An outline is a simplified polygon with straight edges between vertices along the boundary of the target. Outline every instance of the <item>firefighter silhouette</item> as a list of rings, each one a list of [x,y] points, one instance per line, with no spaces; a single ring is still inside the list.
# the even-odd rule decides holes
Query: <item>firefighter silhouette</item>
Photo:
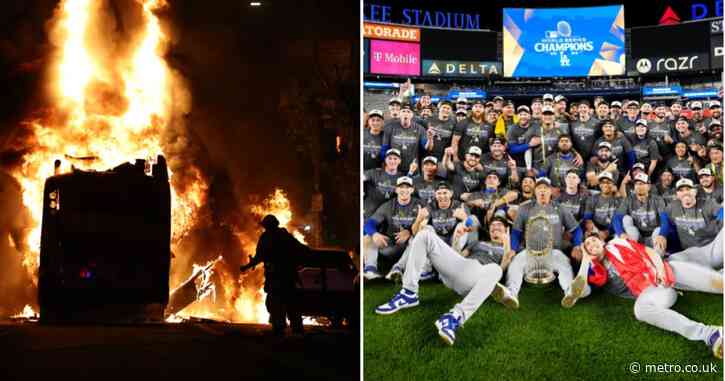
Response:
[[[302,318],[299,309],[296,305],[298,293],[296,286],[299,280],[297,271],[303,257],[309,249],[297,240],[285,229],[279,227],[279,222],[275,216],[267,215],[262,219],[261,224],[265,230],[260,237],[256,249],[256,255],[250,258],[250,262],[239,269],[243,272],[255,267],[260,262],[264,263],[265,284],[264,289],[267,295],[265,304],[270,315],[270,320],[275,334],[283,335],[287,325],[286,321],[289,320],[293,333],[302,334],[303,330]]]

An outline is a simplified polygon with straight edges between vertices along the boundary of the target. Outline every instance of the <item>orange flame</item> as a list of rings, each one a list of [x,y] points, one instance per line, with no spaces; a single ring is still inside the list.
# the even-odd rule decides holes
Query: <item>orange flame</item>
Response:
[[[175,158],[183,155],[188,144],[184,135],[172,141],[165,141],[164,133],[174,129],[179,116],[191,110],[188,91],[181,77],[169,67],[163,57],[169,41],[154,11],[168,5],[162,0],[137,0],[141,21],[138,33],[115,40],[103,40],[108,24],[104,18],[104,2],[89,0],[61,0],[51,24],[50,37],[55,53],[50,79],[51,111],[39,118],[25,123],[33,133],[31,152],[25,155],[23,165],[12,173],[22,187],[22,202],[29,212],[32,226],[23,242],[14,242],[14,246],[23,256],[23,265],[36,287],[40,245],[40,222],[42,218],[42,194],[45,179],[55,174],[66,173],[74,167],[86,170],[105,170],[140,157],[151,160],[161,153],[169,160],[169,174],[172,187],[172,244],[174,248],[198,221],[199,210],[206,202],[208,186],[199,168],[193,165],[171,165]],[[260,269],[237,279],[228,271],[218,271],[228,306],[219,310],[211,307],[208,301],[190,306],[184,313],[205,317],[219,317],[238,322],[267,322],[268,316],[265,308]],[[289,202],[283,191],[277,190],[271,198],[252,208],[254,214],[274,213],[285,227],[292,218]],[[250,237],[239,237],[247,253],[254,253],[254,244]],[[53,163],[61,159],[61,167],[56,169]],[[297,239],[303,240],[302,235],[295,231]]]

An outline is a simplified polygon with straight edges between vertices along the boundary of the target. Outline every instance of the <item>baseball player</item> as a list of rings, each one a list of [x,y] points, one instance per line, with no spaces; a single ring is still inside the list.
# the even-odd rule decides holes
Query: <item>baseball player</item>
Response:
[[[363,276],[369,280],[382,277],[377,270],[379,254],[388,257],[395,257],[401,255],[406,248],[409,239],[412,235],[411,227],[416,218],[416,214],[419,206],[424,205],[420,201],[412,197],[413,189],[413,180],[409,177],[405,176],[397,179],[395,192],[397,193],[397,198],[388,201],[379,207],[375,212],[366,222],[364,228],[364,263]],[[377,232],[381,224],[387,227],[384,233]]]
[[[450,184],[441,180],[436,186],[434,202],[426,206],[427,210],[424,217],[429,218],[431,224],[441,239],[460,253],[464,248],[478,241],[478,219],[470,213],[469,209],[459,201],[452,199],[453,193]],[[399,261],[392,268],[385,278],[397,282],[401,278],[408,260],[409,248],[403,254]],[[421,280],[428,280],[435,276],[428,262],[421,274]]]
[[[468,258],[461,255],[444,242],[432,226],[427,226],[427,212],[425,208],[420,208],[420,226],[413,225],[417,233],[412,242],[403,279],[403,288],[388,302],[376,308],[376,313],[385,315],[392,314],[402,309],[419,306],[418,285],[419,277],[426,262],[430,261],[439,274],[440,278],[445,285],[464,297],[462,301],[458,303],[448,312],[439,317],[435,322],[435,326],[441,339],[448,345],[454,345],[456,331],[474,314],[484,301],[498,288],[501,295],[503,288],[497,283],[502,275],[502,270],[495,258],[490,260],[483,249],[473,248]],[[500,222],[492,224],[490,233],[495,240],[503,245],[509,240],[504,230],[504,224]]]
[[[664,212],[666,207],[665,202],[661,197],[650,193],[649,176],[642,172],[634,175],[634,193],[624,198],[615,212],[612,225],[616,235],[624,239],[628,238],[638,242],[642,242],[650,247],[653,246],[651,237],[659,235],[659,215]]]
[[[367,170],[363,173],[362,180],[364,185],[367,185],[367,191],[364,201],[364,217],[367,218],[373,214],[381,205],[395,196],[395,185],[397,180],[404,175],[399,168],[401,160],[400,151],[396,149],[390,149],[385,153],[384,167]]]
[[[664,213],[660,213],[660,234],[654,237],[655,246],[660,252],[664,252],[668,247],[668,243],[673,239],[679,241],[680,245],[684,250],[670,256],[670,261],[685,261],[692,262],[715,269],[723,269],[723,209],[721,205],[716,204],[710,200],[703,202],[697,200],[693,182],[688,179],[680,179],[676,185],[678,199],[667,206]]]
[[[657,253],[650,248],[631,240],[616,238],[605,244],[597,234],[591,234],[585,239],[583,252],[592,257],[589,269],[588,283],[605,288],[608,292],[627,298],[635,299],[634,312],[636,319],[659,328],[679,334],[690,340],[701,340],[708,346],[716,357],[723,358],[722,335],[722,327],[706,325],[692,320],[671,309],[677,298],[676,289],[698,291],[719,294],[723,294],[723,275],[711,269],[694,263],[671,261],[663,261]]]
[[[385,127],[382,148],[382,152],[386,152],[391,148],[397,149],[401,154],[401,159],[403,167],[409,167],[413,162],[418,163],[419,153],[432,150],[433,142],[431,138],[432,131],[427,131],[420,125],[413,121],[413,111],[409,105],[404,105],[401,108],[399,121],[393,122]]]
[[[562,239],[565,232],[571,233],[576,252],[582,241],[582,231],[579,225],[568,211],[552,201],[551,194],[551,181],[547,178],[539,178],[536,182],[535,193],[536,197],[535,201],[527,202],[520,205],[511,236],[511,246],[514,251],[519,251],[521,240],[525,235],[526,221],[540,214],[545,215],[552,225],[553,233],[553,248],[551,254],[553,271],[558,274],[559,284],[565,295],[561,302],[562,306],[566,308],[572,307],[578,299],[586,295],[582,294],[583,290],[571,288],[573,273],[569,258],[561,252],[563,246]],[[518,308],[519,304],[517,297],[523,282],[524,272],[528,257],[527,250],[525,249],[517,253],[508,269],[505,294],[501,302],[510,307]]]

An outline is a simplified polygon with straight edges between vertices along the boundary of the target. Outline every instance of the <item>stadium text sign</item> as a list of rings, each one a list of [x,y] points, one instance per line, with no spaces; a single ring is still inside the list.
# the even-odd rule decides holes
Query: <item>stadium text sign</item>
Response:
[[[416,76],[420,75],[420,45],[415,43],[395,42],[392,41],[370,40],[370,72],[377,74],[408,75],[412,75]]]
[[[388,40],[394,40],[412,42],[420,42],[420,29],[388,25],[369,23],[364,23],[364,37],[368,38]]]
[[[396,23],[426,27],[433,27],[476,30],[480,28],[480,14],[452,12],[411,8],[399,8],[386,5],[372,4],[365,4],[364,9],[364,19],[368,21],[387,23]]]
[[[498,75],[501,70],[501,63],[497,62],[481,62],[459,61],[429,60],[423,60],[423,71],[422,75],[427,76],[445,76],[468,77],[487,77],[491,75]]]

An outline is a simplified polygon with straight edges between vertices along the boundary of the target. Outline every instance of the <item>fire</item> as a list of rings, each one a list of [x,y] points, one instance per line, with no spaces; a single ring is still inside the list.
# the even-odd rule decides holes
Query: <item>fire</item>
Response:
[[[26,305],[21,313],[11,316],[11,319],[37,319],[38,315],[33,309],[30,305]]]
[[[43,185],[48,177],[77,168],[85,170],[106,170],[140,157],[152,161],[160,154],[167,158],[172,189],[172,247],[177,255],[192,255],[174,250],[200,219],[200,211],[206,204],[208,185],[201,169],[179,159],[188,153],[191,144],[180,119],[190,111],[190,96],[182,78],[163,59],[169,40],[154,12],[168,5],[162,0],[137,0],[139,23],[131,23],[135,29],[117,40],[106,36],[115,33],[113,22],[108,22],[107,2],[90,0],[61,0],[50,23],[50,40],[54,48],[49,81],[50,107],[33,115],[23,124],[32,134],[25,143],[29,148],[21,166],[11,173],[21,185],[23,203],[29,213],[31,227],[24,238],[11,243],[23,256],[23,266],[36,287],[39,261]],[[261,268],[238,278],[227,268],[222,267],[216,273],[224,291],[226,307],[220,308],[209,297],[189,307],[184,313],[201,317],[219,318],[237,322],[267,322],[268,317],[264,304]],[[278,189],[271,197],[252,207],[251,213],[257,216],[273,213],[285,227],[292,221],[290,203],[283,191]],[[239,232],[239,238],[246,253],[254,253],[255,245],[253,236]],[[304,237],[294,230],[295,237],[304,243]],[[55,167],[56,160],[60,160],[60,168]]]

